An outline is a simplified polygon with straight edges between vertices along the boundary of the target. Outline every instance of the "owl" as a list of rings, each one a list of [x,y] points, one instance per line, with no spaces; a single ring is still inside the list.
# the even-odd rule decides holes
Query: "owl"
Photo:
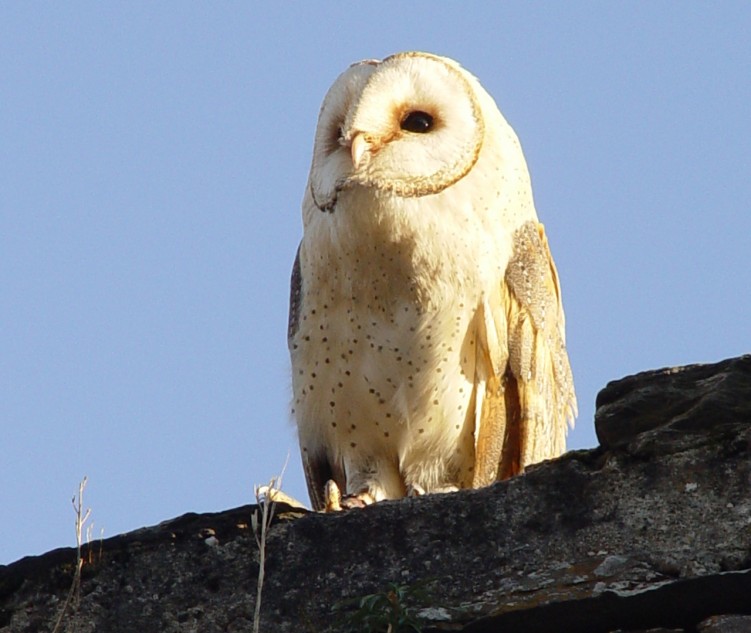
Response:
[[[517,137],[477,79],[452,60],[422,52],[403,52],[384,59],[355,63],[338,77],[325,97],[319,114],[310,173],[302,204],[303,234],[292,271],[288,341],[291,358],[293,408],[309,495],[315,510],[359,507],[385,499],[483,486],[522,472],[526,465],[562,454],[568,425],[576,416],[576,399],[566,347],[560,285],[543,226],[537,220],[527,166]]]

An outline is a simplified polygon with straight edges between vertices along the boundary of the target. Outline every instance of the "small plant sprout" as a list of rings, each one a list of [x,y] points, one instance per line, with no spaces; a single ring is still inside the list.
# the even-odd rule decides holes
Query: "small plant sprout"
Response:
[[[422,627],[416,616],[414,607],[407,604],[428,600],[427,593],[424,588],[425,582],[412,585],[401,585],[394,583],[389,583],[386,589],[380,592],[346,600],[334,605],[334,611],[349,611],[345,616],[345,630],[360,633],[421,633]],[[349,610],[354,607],[354,612]]]

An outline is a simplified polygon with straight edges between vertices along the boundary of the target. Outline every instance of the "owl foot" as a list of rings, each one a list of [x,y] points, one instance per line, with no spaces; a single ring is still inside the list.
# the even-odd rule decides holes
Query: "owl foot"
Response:
[[[325,498],[324,512],[335,512],[357,508],[362,508],[375,502],[371,494],[365,491],[359,493],[342,496],[341,491],[338,486],[332,479],[326,482],[324,490],[324,500]]]
[[[408,487],[407,494],[408,497],[413,497],[422,496],[428,494],[423,487],[417,484],[412,484]],[[455,492],[459,490],[459,487],[452,485],[447,485],[435,488],[430,491],[432,493],[442,493]]]

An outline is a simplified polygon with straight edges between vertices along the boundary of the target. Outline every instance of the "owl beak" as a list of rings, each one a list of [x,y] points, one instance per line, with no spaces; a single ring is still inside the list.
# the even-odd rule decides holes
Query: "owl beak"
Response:
[[[367,160],[371,146],[369,142],[362,133],[356,133],[352,139],[350,148],[353,166],[355,170],[358,170]]]

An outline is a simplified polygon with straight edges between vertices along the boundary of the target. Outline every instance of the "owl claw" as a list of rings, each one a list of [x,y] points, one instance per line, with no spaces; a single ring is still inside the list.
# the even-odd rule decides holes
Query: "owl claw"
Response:
[[[408,489],[407,496],[412,497],[422,496],[426,494],[426,493],[423,487],[417,484],[411,484]]]
[[[342,496],[340,488],[333,479],[326,482],[324,490],[324,512],[337,512],[357,508],[363,508],[374,503],[375,500],[369,492],[365,491],[359,493]]]
[[[375,500],[369,492],[361,492],[354,495],[347,495],[342,498],[342,505],[344,509],[359,508],[363,508],[376,502]]]
[[[423,496],[427,494],[426,490],[421,486],[417,484],[412,484],[408,487],[407,496],[410,497],[414,497]],[[458,486],[451,484],[442,486],[431,489],[431,493],[444,493],[455,492],[459,490]]]
[[[324,487],[324,512],[335,512],[341,510],[341,492],[336,482],[332,480],[328,480]]]

